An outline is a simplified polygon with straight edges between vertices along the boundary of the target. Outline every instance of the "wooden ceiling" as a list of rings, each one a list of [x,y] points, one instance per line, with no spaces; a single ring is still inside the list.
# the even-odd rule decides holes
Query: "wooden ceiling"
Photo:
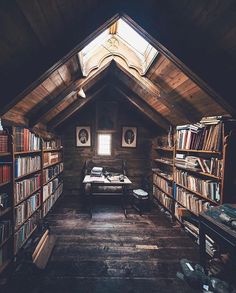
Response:
[[[135,101],[134,106],[146,108],[146,114],[156,111],[156,123],[163,129],[170,123],[174,125],[195,121],[203,116],[229,113],[234,114],[236,103],[234,97],[234,83],[236,59],[236,6],[234,0],[222,1],[213,0],[205,1],[184,0],[178,1],[170,0],[160,1],[148,0],[142,4],[135,1],[106,1],[100,6],[98,0],[19,0],[15,1],[0,1],[0,80],[1,84],[0,107],[3,118],[18,124],[41,128],[55,128],[76,111],[80,109],[107,84],[111,84],[129,99]],[[98,29],[111,23],[118,16],[111,17],[122,9],[146,31],[140,30],[161,53],[144,77],[136,76],[117,64],[112,64],[112,70],[107,65],[88,79],[83,78],[76,53],[84,46],[86,42],[96,34]],[[82,86],[86,89],[87,99],[77,98],[76,91]]]

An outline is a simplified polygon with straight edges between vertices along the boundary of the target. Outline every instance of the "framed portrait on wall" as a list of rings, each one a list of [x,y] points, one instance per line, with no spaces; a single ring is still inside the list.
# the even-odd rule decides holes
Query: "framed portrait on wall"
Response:
[[[130,127],[124,126],[126,127],[122,127],[122,147],[126,147],[135,148],[137,144],[137,127]]]
[[[90,126],[80,126],[76,127],[76,146],[79,147],[90,147],[91,145],[91,130]]]

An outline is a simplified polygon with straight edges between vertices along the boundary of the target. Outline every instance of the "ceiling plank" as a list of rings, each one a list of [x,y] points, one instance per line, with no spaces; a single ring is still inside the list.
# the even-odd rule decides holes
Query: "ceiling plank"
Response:
[[[45,117],[56,107],[57,107],[62,103],[69,98],[79,90],[79,88],[83,88],[83,89],[86,94],[86,91],[97,83],[97,82],[105,77],[110,69],[108,69],[109,65],[110,64],[106,64],[106,65],[94,73],[94,74],[87,78],[83,78],[78,80],[75,80],[68,85],[68,87],[57,96],[55,97],[45,106],[45,101],[42,101],[42,103],[38,104],[27,116],[30,122],[30,127],[32,127],[42,120]]]
[[[129,88],[119,82],[114,82],[114,86],[116,90],[120,93],[136,108],[146,116],[153,122],[158,126],[166,131],[168,130],[171,123],[156,111],[141,98],[136,94]]]

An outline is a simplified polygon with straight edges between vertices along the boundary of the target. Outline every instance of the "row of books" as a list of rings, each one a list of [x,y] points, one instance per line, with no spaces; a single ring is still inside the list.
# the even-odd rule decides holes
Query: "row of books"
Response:
[[[204,158],[195,156],[190,156],[183,154],[176,153],[175,164],[175,166],[182,168],[190,169],[190,170],[198,172],[203,172],[209,174],[216,175],[214,176],[220,177],[222,173],[222,160],[214,157],[212,157],[209,159]]]
[[[40,170],[41,163],[41,159],[40,156],[37,155],[38,156],[36,156],[16,157],[15,162],[15,176],[16,178],[27,174],[35,171]]]
[[[20,127],[16,127],[15,130],[15,150],[16,152],[27,151],[36,151],[40,150],[40,138],[30,131],[28,129]]]
[[[0,153],[4,153],[9,152],[9,138],[7,134],[0,134]]]
[[[153,186],[153,194],[154,198],[158,200],[161,204],[169,210],[171,211],[173,206],[173,199],[169,197],[155,186]]]
[[[0,212],[4,210],[10,206],[10,199],[8,193],[1,193],[0,196]]]
[[[59,162],[62,160],[62,156],[61,152],[48,152],[43,154],[44,163],[44,167],[48,166],[49,165]]]
[[[61,183],[61,181],[58,177],[53,180],[49,182],[47,183],[49,184],[44,185],[43,190],[43,201],[44,201],[53,193],[54,193],[57,188]]]
[[[3,163],[3,164],[0,165],[0,184],[7,182],[11,180],[11,166]]]
[[[38,221],[40,217],[40,213],[38,212],[36,212],[25,222],[15,234],[15,253],[19,252],[18,251],[23,245],[26,241],[30,235],[31,233],[37,225]]]
[[[27,219],[39,208],[40,204],[40,192],[38,192],[30,197],[30,198],[26,200],[15,208],[15,228],[17,228]]]
[[[23,180],[18,182],[16,182],[15,195],[15,204],[16,204],[21,201],[25,198],[27,197],[35,191],[39,189],[41,185],[41,176],[40,174],[36,174],[36,175],[28,179]]]
[[[178,202],[189,210],[198,215],[200,212],[205,211],[210,207],[210,203],[205,200],[200,198],[184,189],[177,186],[175,190],[174,197]]]
[[[195,124],[178,126],[176,127],[177,133],[177,149],[193,149],[200,150],[217,151],[221,151],[222,145],[222,127],[223,127],[222,123],[214,124],[213,125],[207,124],[197,123]]]
[[[46,150],[54,149],[58,149],[62,147],[61,139],[59,138],[51,140],[47,141],[44,141],[43,144],[43,149]]]
[[[172,183],[166,180],[154,173],[153,174],[153,183],[158,186],[165,192],[170,195],[171,195],[173,190],[172,185]]]
[[[9,220],[1,220],[0,223],[0,246],[11,234],[11,228],[12,230],[11,221]]]
[[[188,188],[194,192],[196,192],[200,194],[204,197],[212,200],[218,202],[220,201],[220,185],[218,182],[211,180],[204,180],[197,177],[191,175],[187,172],[179,170],[176,170],[176,183]]]
[[[63,171],[63,164],[62,162],[57,165],[53,166],[43,170],[43,181],[44,185],[46,183],[54,177],[59,174]]]
[[[43,204],[43,216],[46,216],[49,211],[55,203],[62,193],[63,191],[63,183],[60,184],[60,185],[53,194],[51,194]]]

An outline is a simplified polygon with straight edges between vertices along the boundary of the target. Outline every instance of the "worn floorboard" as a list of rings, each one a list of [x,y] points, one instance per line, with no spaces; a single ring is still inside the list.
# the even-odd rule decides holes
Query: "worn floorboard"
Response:
[[[93,209],[93,215],[92,220],[84,206],[76,196],[64,196],[46,218],[51,228],[51,233],[57,236],[56,244],[46,269],[35,283],[29,284],[30,288],[24,292],[41,293],[113,293],[121,293],[194,292],[190,287],[176,277],[176,272],[180,269],[179,262],[181,258],[187,258],[194,261],[198,261],[198,252],[197,247],[189,237],[178,226],[173,224],[157,207],[142,216],[130,208],[126,219],[119,202],[96,202]]]

